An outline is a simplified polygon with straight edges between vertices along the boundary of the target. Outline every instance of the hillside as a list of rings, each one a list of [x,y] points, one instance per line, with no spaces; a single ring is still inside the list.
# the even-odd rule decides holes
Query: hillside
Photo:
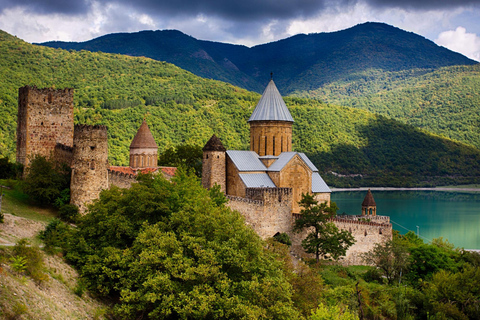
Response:
[[[346,81],[337,81],[306,93],[300,93],[298,95],[313,98],[318,98],[326,102],[364,109],[387,117],[396,119],[408,124],[467,143],[480,149],[480,64],[469,66],[458,66],[446,67],[435,70],[416,69],[398,72],[382,72],[378,70],[371,70],[353,75]]]
[[[217,81],[203,79],[170,64],[149,59],[84,51],[68,51],[31,45],[2,32],[0,38],[0,95],[2,116],[0,120],[0,153],[13,159],[15,154],[15,137],[18,88],[25,85],[35,85],[39,87],[75,88],[75,119],[76,123],[105,124],[109,129],[109,155],[111,165],[128,164],[128,147],[145,114],[161,153],[167,147],[185,143],[203,146],[213,133],[220,137],[228,149],[247,149],[249,136],[247,120],[261,95]],[[301,98],[287,98],[286,102],[295,118],[294,131],[294,149],[307,153],[322,173],[333,171],[345,175],[362,174],[364,178],[339,178],[333,174],[325,174],[326,181],[336,186],[357,185],[382,185],[387,186],[468,183],[477,182],[480,176],[480,151],[476,149],[362,110],[324,104],[318,101]]]

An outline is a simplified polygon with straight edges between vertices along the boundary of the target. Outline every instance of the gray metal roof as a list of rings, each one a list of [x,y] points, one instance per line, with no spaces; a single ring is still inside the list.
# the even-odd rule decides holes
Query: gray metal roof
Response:
[[[252,188],[271,187],[276,187],[275,185],[268,175],[268,174],[264,173],[261,173],[257,174],[239,174],[240,177],[243,182],[247,188]]]
[[[283,99],[275,85],[271,79],[262,96],[248,121],[263,121],[267,120],[278,121],[283,121],[294,122],[293,118],[290,113]]]
[[[315,193],[331,193],[331,191],[328,186],[318,172],[313,172],[312,177],[312,192]]]
[[[263,163],[259,159],[258,154],[253,151],[229,150],[226,151],[228,156],[233,162],[239,171],[267,171],[267,169]]]
[[[299,155],[302,159],[313,172],[317,172],[318,170],[315,166],[310,160],[304,153],[299,153]]]
[[[275,161],[268,169],[268,171],[281,171],[285,166],[297,153],[298,152],[283,152],[278,156],[278,160]]]

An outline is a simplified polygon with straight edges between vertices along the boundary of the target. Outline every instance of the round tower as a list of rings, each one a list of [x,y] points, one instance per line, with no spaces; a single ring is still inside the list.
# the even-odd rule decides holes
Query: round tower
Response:
[[[274,83],[272,78],[269,83],[256,107],[248,121],[250,125],[250,150],[255,152],[260,156],[278,156],[280,153],[292,151],[292,126],[294,121],[284,101]]]
[[[99,197],[101,191],[108,188],[108,151],[107,126],[75,125],[74,130],[73,145],[73,157],[71,187],[71,203],[78,206],[80,213],[84,213],[86,209],[86,205]]]
[[[219,138],[213,135],[203,148],[202,173],[202,183],[203,187],[209,189],[217,183],[220,187],[222,192],[226,192],[226,149]]]
[[[368,215],[367,216],[371,215],[372,216],[376,216],[376,204],[370,189],[369,188],[366,196],[362,204],[362,216]]]
[[[130,146],[130,159],[129,164],[131,168],[136,169],[152,168],[157,167],[158,147],[150,130],[145,120],[144,120],[141,125]]]

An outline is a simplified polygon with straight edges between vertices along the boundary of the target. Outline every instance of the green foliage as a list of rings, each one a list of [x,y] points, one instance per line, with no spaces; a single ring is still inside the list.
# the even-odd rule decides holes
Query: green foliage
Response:
[[[272,238],[280,243],[284,244],[288,246],[291,246],[292,243],[289,236],[285,233],[281,233],[277,232]]]
[[[74,223],[78,220],[80,216],[79,211],[77,206],[72,204],[66,204],[61,207],[60,208],[58,213],[60,219],[66,222],[73,223]]]
[[[44,241],[45,248],[44,248],[47,253],[55,253],[57,248],[65,248],[65,240],[68,236],[69,228],[67,225],[58,219],[54,219],[46,226],[44,230],[39,233],[39,238]]]
[[[42,156],[36,155],[30,163],[23,187],[24,192],[30,196],[33,200],[42,205],[53,205],[57,199],[57,198],[62,197],[62,190],[68,189],[70,184],[70,169],[65,166],[59,167],[54,163]]]
[[[23,167],[21,164],[15,163],[10,162],[9,158],[7,157],[2,157],[4,158],[0,158],[0,179],[15,179],[21,176],[21,174],[23,171]]]
[[[303,194],[302,199],[299,203],[302,208],[300,215],[295,221],[294,230],[298,232],[308,228],[313,228],[302,242],[302,246],[307,253],[314,253],[318,262],[321,256],[324,258],[330,257],[336,260],[340,257],[345,255],[348,248],[356,242],[350,232],[344,230],[340,230],[329,220],[335,216],[338,208],[335,203],[331,203],[329,207],[326,202],[319,203],[309,194]]]
[[[320,304],[316,310],[312,314],[309,319],[312,320],[357,320],[359,319],[357,315],[349,310],[348,307],[344,309],[338,306],[328,307],[322,304]]]
[[[240,214],[211,200],[208,191],[202,188],[196,177],[184,173],[180,170],[170,182],[159,176],[141,179],[129,189],[112,188],[101,193],[99,201],[95,202],[68,239],[67,258],[77,266],[88,288],[101,295],[118,299],[115,308],[118,317],[131,319],[140,317],[157,319],[172,318],[198,318],[293,319],[299,316],[292,303],[292,288],[280,268],[280,264],[263,247],[263,243],[253,230],[245,226]]]
[[[12,267],[14,271],[21,273],[22,273],[26,270],[27,258],[23,256],[15,256],[10,258],[11,263],[11,267]]]
[[[363,255],[363,259],[366,264],[375,266],[380,270],[387,280],[389,284],[393,284],[395,282],[400,282],[401,280],[402,273],[405,274],[408,269],[409,258],[407,249],[399,240],[393,239],[395,240],[390,240],[384,243],[379,243],[375,244],[373,249]]]
[[[428,279],[435,273],[441,270],[455,271],[457,267],[456,263],[449,253],[452,253],[432,244],[425,244],[409,249],[410,253],[409,278],[413,281],[418,281],[418,279]]]
[[[167,148],[164,152],[159,155],[158,160],[158,165],[162,166],[166,166],[181,167],[188,169],[193,170],[198,177],[202,177],[202,164],[203,152],[201,147],[192,145],[182,144],[175,147],[171,147]]]
[[[17,260],[17,262],[22,262],[20,264],[28,276],[29,276],[38,283],[44,282],[47,278],[43,270],[44,266],[42,255],[40,249],[37,247],[30,245],[30,242],[26,239],[20,239],[16,244],[13,249],[13,258]],[[23,261],[26,262],[22,266]]]

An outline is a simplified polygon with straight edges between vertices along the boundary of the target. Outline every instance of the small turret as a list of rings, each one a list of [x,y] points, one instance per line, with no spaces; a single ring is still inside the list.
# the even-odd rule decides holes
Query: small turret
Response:
[[[376,204],[370,189],[369,188],[367,194],[365,197],[363,202],[362,203],[362,215],[367,215],[376,216]]]
[[[226,149],[219,138],[213,135],[205,145],[203,149],[202,172],[202,183],[203,187],[209,189],[217,183],[220,187],[222,192],[226,192]]]

